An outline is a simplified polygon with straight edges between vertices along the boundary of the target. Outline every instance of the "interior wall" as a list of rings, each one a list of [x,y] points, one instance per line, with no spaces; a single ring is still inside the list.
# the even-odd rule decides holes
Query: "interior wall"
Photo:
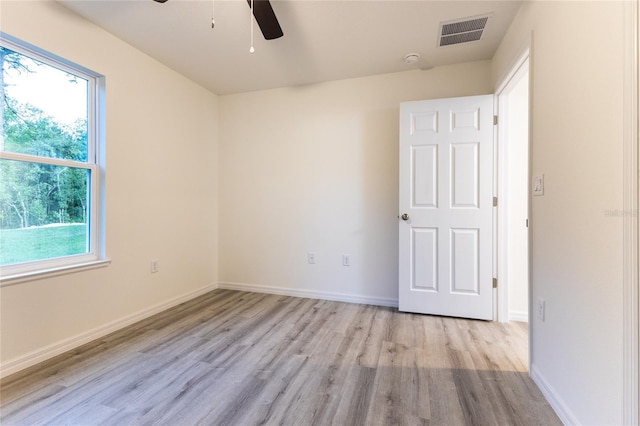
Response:
[[[399,103],[405,101],[484,94],[491,93],[490,62],[483,61],[423,71],[419,70],[305,86],[224,96],[220,96],[220,245],[225,248],[220,254],[220,285],[288,292],[397,306],[398,292],[398,132]],[[351,266],[342,266],[342,254],[351,255]],[[316,264],[308,264],[308,252],[316,253]]]
[[[530,325],[533,346],[531,374],[567,424],[622,424],[622,187],[623,3],[615,1],[559,2],[525,2],[498,50],[492,63],[494,84],[503,76],[531,38],[532,48],[532,175],[545,174],[544,196],[532,197],[532,303],[535,310],[538,299],[546,301],[545,321],[532,314]]]
[[[112,264],[105,268],[12,285],[1,289],[1,359],[4,367],[48,351],[62,344],[214,284],[217,276],[217,96],[199,86],[52,1],[2,1],[1,30],[6,33],[89,68],[106,76],[106,165],[106,250]],[[153,275],[149,272],[151,258],[159,261],[160,271]]]

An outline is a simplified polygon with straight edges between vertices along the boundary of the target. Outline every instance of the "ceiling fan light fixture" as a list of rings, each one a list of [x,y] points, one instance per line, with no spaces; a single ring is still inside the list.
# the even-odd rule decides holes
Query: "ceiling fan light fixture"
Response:
[[[254,46],[254,36],[253,27],[254,29],[253,21],[255,16],[254,13],[254,0],[250,0],[250,15],[249,13],[250,19],[249,17],[250,23],[250,47],[249,51],[252,55],[255,51]]]
[[[415,64],[419,61],[420,57],[421,56],[417,53],[409,53],[404,56],[404,62],[407,64],[411,65]]]
[[[215,27],[215,0],[212,0],[211,4],[212,8],[212,13],[211,28],[214,29]]]

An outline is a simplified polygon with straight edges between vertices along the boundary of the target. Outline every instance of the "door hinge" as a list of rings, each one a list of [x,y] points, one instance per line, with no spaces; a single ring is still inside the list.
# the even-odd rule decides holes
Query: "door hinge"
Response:
[[[497,278],[493,278],[493,288],[497,288],[497,282],[498,282]]]
[[[497,197],[493,197],[493,207],[497,207],[498,203],[498,199]]]
[[[529,220],[527,217],[526,222],[526,226],[528,229],[529,225]]]
[[[493,117],[493,124],[496,125],[498,124],[498,117],[499,116],[495,115]]]

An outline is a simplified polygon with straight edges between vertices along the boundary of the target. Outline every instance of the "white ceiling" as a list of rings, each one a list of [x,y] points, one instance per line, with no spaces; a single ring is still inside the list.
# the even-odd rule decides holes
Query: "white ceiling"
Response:
[[[284,32],[283,38],[265,41],[257,25],[255,29],[255,53],[250,54],[250,10],[245,0],[214,0],[216,28],[211,29],[212,1],[171,0],[163,4],[148,0],[57,0],[64,5],[168,66],[218,94],[227,94],[410,70],[491,58],[522,3],[518,0],[501,1],[369,0],[334,1],[330,0],[271,0],[272,5]],[[438,23],[492,13],[481,41],[437,48]],[[407,65],[403,60],[404,54],[418,52],[422,58],[416,65]]]

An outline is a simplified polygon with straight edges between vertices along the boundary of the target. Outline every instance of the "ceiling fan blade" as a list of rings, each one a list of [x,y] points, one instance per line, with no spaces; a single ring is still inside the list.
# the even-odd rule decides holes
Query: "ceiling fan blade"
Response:
[[[253,13],[257,23],[261,30],[265,39],[270,40],[278,38],[283,36],[283,32],[273,9],[269,1],[270,0],[253,0],[254,4],[254,8]],[[251,0],[247,0],[250,7],[251,5]]]
[[[277,18],[269,0],[253,0],[253,13],[257,23],[261,30],[265,39],[270,40],[282,37],[283,33]],[[168,0],[153,0],[159,3],[164,3]],[[252,0],[246,0],[250,7]]]

